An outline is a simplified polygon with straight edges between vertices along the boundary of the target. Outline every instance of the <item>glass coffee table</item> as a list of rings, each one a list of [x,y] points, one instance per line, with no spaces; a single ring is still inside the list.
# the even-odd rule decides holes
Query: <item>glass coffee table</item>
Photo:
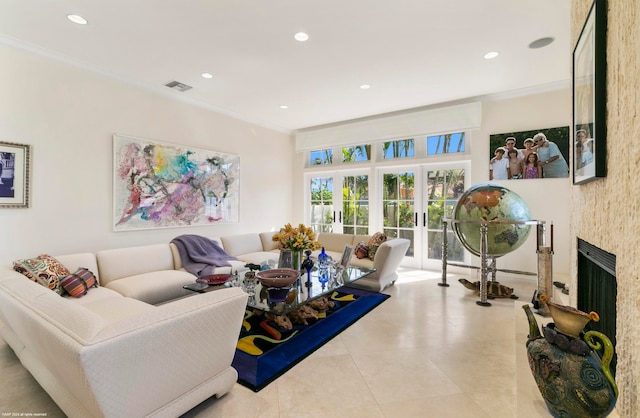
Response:
[[[332,292],[340,287],[354,282],[377,270],[366,268],[353,266],[349,266],[336,278],[329,279],[327,282],[321,283],[318,277],[318,270],[311,271],[310,279],[305,271],[290,287],[282,288],[269,288],[265,287],[256,279],[256,283],[254,291],[248,290],[245,283],[242,284],[243,288],[249,293],[248,307],[261,310],[274,315],[284,315],[310,302],[323,296],[331,295]]]
[[[309,278],[306,271],[290,286],[283,288],[268,288],[262,285],[257,278],[246,280],[238,279],[230,281],[222,285],[210,285],[197,283],[182,286],[186,289],[202,293],[217,290],[222,288],[235,286],[243,288],[249,295],[247,307],[260,310],[275,315],[284,315],[320,297],[330,295],[335,290],[342,286],[352,283],[376,271],[376,269],[350,266],[337,276],[323,283],[319,281],[317,269],[312,270]]]

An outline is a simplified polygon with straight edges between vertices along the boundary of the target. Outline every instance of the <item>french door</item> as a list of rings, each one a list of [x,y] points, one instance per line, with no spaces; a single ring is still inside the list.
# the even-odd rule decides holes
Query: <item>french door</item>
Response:
[[[468,162],[455,163],[427,164],[378,168],[374,177],[369,169],[307,174],[307,210],[309,223],[316,232],[328,232],[367,235],[382,231],[390,238],[399,237],[409,239],[411,243],[402,265],[410,267],[439,270],[441,266],[443,236],[442,219],[451,217],[453,208],[459,197],[469,187],[467,179]],[[464,262],[467,256],[456,238],[450,225],[448,229],[448,257],[450,261]]]
[[[451,216],[453,208],[459,197],[467,187],[465,172],[467,168],[466,163],[448,164],[430,164],[380,169],[379,176],[381,209],[379,221],[386,236],[410,239],[411,244],[402,264],[410,267],[440,270],[441,266],[443,235],[442,220]],[[463,262],[465,254],[461,246],[453,234],[452,229],[448,227],[448,260]]]
[[[431,269],[440,269],[442,265],[442,247],[444,236],[442,222],[444,218],[451,218],[454,207],[459,198],[467,187],[465,166],[454,167],[449,164],[445,166],[437,166],[425,167],[423,171],[422,200],[422,229],[421,238],[424,244],[424,248],[422,252],[422,268]],[[466,255],[461,245],[454,235],[452,225],[448,225],[447,234],[448,249],[447,254],[447,260],[457,262],[464,262]]]
[[[309,223],[315,232],[330,232],[363,235],[370,234],[369,228],[371,214],[369,203],[370,175],[368,170],[345,170],[340,172],[311,174],[307,176],[308,180]]]

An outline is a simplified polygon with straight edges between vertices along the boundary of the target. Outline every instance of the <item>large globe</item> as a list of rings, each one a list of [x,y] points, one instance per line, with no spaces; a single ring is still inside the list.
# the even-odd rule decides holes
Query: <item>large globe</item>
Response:
[[[466,249],[477,256],[481,255],[480,221],[531,221],[531,215],[528,207],[524,201],[518,194],[499,184],[488,182],[474,185],[463,193],[453,209],[453,219],[460,221],[476,221],[467,223],[459,222],[452,222],[454,231],[457,237]],[[498,257],[514,251],[526,241],[530,231],[530,225],[501,223],[488,226],[487,233],[488,250],[486,255],[492,257]]]

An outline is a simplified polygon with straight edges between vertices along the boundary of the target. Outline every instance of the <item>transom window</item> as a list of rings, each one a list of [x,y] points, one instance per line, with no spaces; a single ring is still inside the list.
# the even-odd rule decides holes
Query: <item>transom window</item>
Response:
[[[384,159],[392,159],[401,158],[414,157],[415,153],[414,139],[412,137],[411,139],[407,139],[384,142],[382,145],[382,154]]]
[[[446,134],[442,135],[428,136],[426,140],[427,151],[427,155],[434,155],[456,153],[465,153],[465,137],[463,132],[460,133]]]
[[[358,146],[351,146],[342,148],[342,161],[346,163],[354,162],[369,161],[371,160],[371,145],[360,145]]]
[[[323,150],[310,151],[310,166],[319,165],[323,165],[332,164],[333,160],[333,149],[327,149]]]

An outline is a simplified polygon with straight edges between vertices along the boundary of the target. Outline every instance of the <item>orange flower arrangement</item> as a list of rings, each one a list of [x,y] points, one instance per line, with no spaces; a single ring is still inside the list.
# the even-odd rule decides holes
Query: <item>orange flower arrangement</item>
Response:
[[[295,228],[290,224],[286,224],[279,232],[273,235],[272,240],[279,243],[279,249],[286,249],[294,251],[300,251],[308,249],[313,250],[321,249],[321,244],[316,240],[316,236],[313,230],[303,224],[299,224],[297,228]]]

